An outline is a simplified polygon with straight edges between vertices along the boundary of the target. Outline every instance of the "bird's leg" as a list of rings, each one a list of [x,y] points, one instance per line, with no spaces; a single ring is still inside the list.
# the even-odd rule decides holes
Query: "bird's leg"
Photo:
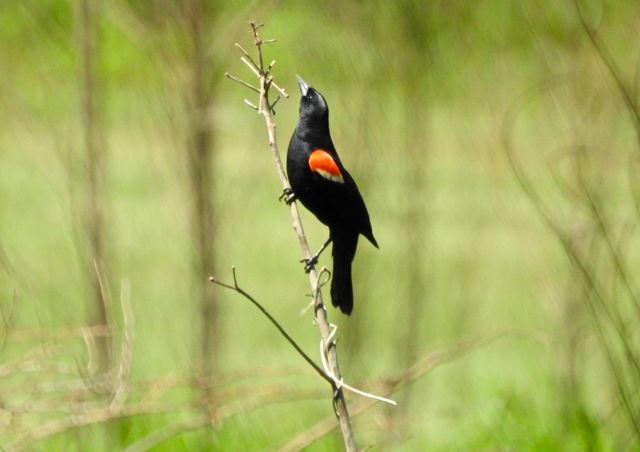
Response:
[[[309,258],[304,258],[299,261],[306,263],[305,264],[304,269],[305,273],[309,273],[313,267],[318,263],[318,259],[321,254],[327,247],[332,241],[331,235],[325,242],[319,250]]]
[[[287,205],[289,205],[297,199],[297,197],[290,187],[286,187],[288,188],[284,188],[282,193],[277,200],[282,201],[284,200]]]

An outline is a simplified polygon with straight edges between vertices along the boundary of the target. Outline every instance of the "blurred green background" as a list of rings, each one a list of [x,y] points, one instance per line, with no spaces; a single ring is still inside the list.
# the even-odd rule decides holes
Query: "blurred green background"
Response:
[[[640,5],[635,1],[551,1],[388,1],[346,2],[158,0],[3,0],[0,4],[0,364],[0,447],[36,450],[120,450],[159,432],[167,437],[154,450],[273,450],[333,414],[329,391],[258,311],[240,296],[206,282],[209,274],[228,282],[235,264],[241,286],[255,296],[317,361],[319,334],[306,307],[309,289],[287,209],[277,199],[281,188],[270,156],[263,119],[241,102],[254,94],[223,78],[226,70],[251,82],[233,42],[252,48],[248,20],[264,21],[263,37],[279,39],[265,49],[277,80],[292,96],[276,105],[279,145],[283,157],[298,116],[297,73],[324,94],[330,106],[332,138],[367,202],[380,250],[362,240],[354,263],[355,311],[349,319],[329,306],[330,320],[336,324],[341,368],[345,380],[355,386],[397,375],[422,357],[462,342],[498,338],[446,362],[395,394],[398,408],[376,405],[353,419],[357,444],[387,450],[640,450],[640,304],[638,300],[640,189],[637,179],[640,125],[638,111]],[[325,241],[326,228],[304,210],[303,222],[313,249]],[[312,442],[309,450],[339,450],[343,443],[337,431]],[[106,336],[87,327],[107,323],[111,334]],[[197,424],[203,413],[212,413],[216,423]]]

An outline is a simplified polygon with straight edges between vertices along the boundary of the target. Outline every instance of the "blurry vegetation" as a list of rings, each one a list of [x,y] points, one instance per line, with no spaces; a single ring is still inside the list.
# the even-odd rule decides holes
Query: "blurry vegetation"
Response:
[[[330,311],[338,327],[342,373],[350,384],[395,374],[430,352],[469,338],[502,338],[434,370],[395,396],[401,405],[394,411],[377,405],[354,419],[358,445],[377,444],[409,450],[465,450],[485,448],[539,450],[637,450],[640,442],[640,213],[639,36],[640,6],[636,1],[568,1],[401,1],[340,2],[160,0],[7,0],[0,2],[0,310],[0,447],[23,446],[37,450],[118,450],[145,438],[166,439],[157,450],[273,449],[333,413],[312,372],[252,308],[229,293],[205,286],[206,276],[236,265],[248,292],[255,293],[312,355],[319,345],[309,313],[302,315],[308,289],[285,208],[276,201],[279,192],[260,119],[242,104],[242,94],[221,75],[238,66],[232,42],[248,42],[247,21],[255,17],[279,43],[270,47],[282,85],[296,94],[294,74],[299,73],[328,98],[334,142],[366,198],[380,250],[362,243],[354,267],[356,309],[351,319]],[[84,200],[92,194],[87,175],[87,103],[83,102],[82,3],[101,4],[93,24],[99,45],[90,56],[97,80],[93,90],[101,156],[98,161],[103,271],[100,275],[108,319],[97,318],[87,257],[99,254],[86,238]],[[284,148],[295,125],[298,105],[296,95],[277,107],[279,141]],[[312,249],[320,245],[327,232],[312,215],[302,212]],[[110,341],[111,359],[106,373],[93,373],[101,339]],[[337,450],[342,441],[334,432],[314,443],[313,450]]]

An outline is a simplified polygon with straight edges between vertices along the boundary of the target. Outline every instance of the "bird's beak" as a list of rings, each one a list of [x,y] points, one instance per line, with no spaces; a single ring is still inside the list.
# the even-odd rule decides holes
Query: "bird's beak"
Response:
[[[302,97],[306,96],[309,86],[299,75],[296,75],[297,80],[298,82]]]

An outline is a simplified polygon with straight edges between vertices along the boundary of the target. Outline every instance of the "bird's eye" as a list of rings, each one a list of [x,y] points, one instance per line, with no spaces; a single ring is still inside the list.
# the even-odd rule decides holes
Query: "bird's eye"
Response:
[[[308,92],[306,98],[307,96],[307,100],[313,100],[314,94],[313,96],[313,92]]]

